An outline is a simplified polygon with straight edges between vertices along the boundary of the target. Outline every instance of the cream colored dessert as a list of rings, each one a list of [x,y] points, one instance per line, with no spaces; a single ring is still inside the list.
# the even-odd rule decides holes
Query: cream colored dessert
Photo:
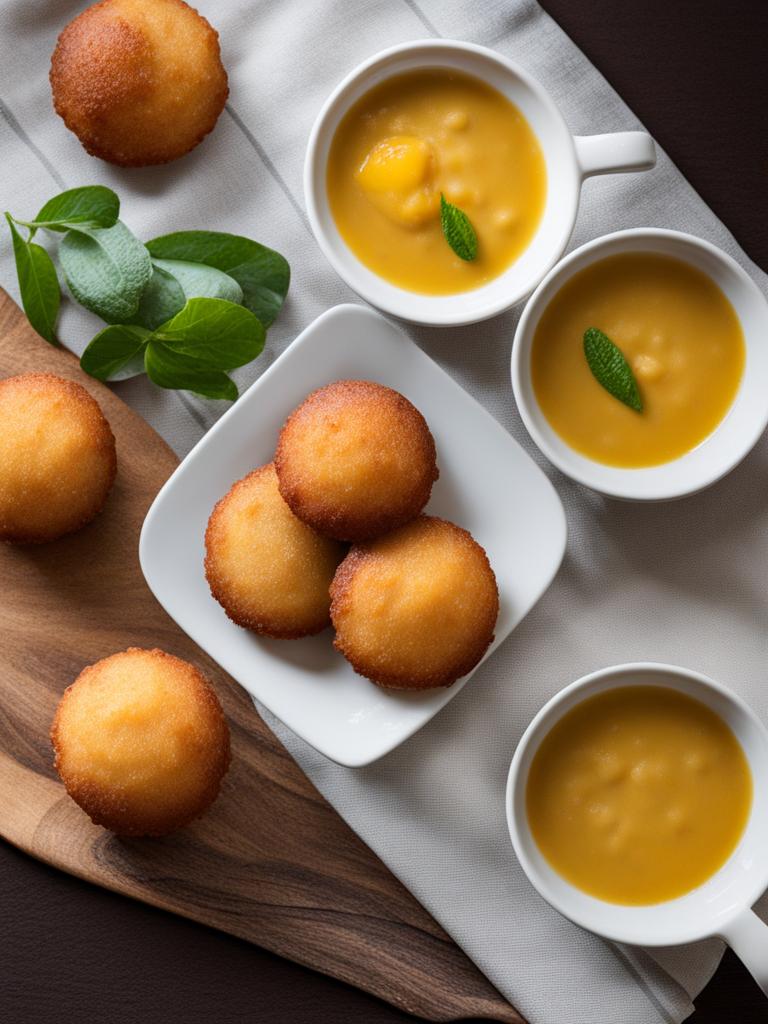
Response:
[[[227,76],[221,61],[218,34],[198,11],[181,0],[103,0],[85,9],[62,30],[52,57],[50,79],[55,109],[90,154],[122,166],[139,166],[168,162],[190,151],[214,126],[228,96]]]
[[[161,651],[132,648],[88,666],[62,696],[51,730],[56,768],[69,794],[95,822],[121,835],[162,835],[183,826],[204,812],[216,797],[230,758],[229,729],[212,686],[192,664]]]
[[[214,509],[207,526],[205,572],[213,595],[234,622],[258,633],[278,638],[295,638],[319,632],[330,623],[328,587],[345,550],[340,543],[318,534],[293,514],[280,495],[274,466],[270,463],[257,469],[235,484]]]
[[[281,432],[275,458],[280,492],[295,514],[318,531],[342,540],[359,541],[374,537],[399,526],[418,515],[428,501],[434,481],[438,478],[435,444],[424,417],[401,393],[370,381],[340,380],[312,393],[289,417]]]
[[[466,530],[436,517],[422,516],[407,525],[374,541],[353,547],[337,572],[331,588],[331,615],[336,633],[335,645],[358,673],[384,687],[400,689],[423,689],[450,685],[474,668],[492,641],[499,606],[496,579],[483,549]]]
[[[28,373],[0,381],[0,540],[24,543],[39,543],[53,540],[79,529],[91,521],[103,507],[116,473],[115,438],[98,404],[80,384],[46,373]]]

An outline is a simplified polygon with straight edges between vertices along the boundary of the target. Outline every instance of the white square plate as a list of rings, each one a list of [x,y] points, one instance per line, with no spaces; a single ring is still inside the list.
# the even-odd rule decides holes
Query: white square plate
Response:
[[[465,685],[469,675],[449,688],[415,694],[388,692],[358,676],[333,648],[330,629],[315,637],[292,641],[263,639],[233,624],[210,594],[203,571],[205,525],[214,505],[240,477],[271,459],[285,417],[311,390],[338,379],[369,379],[399,390],[423,413],[435,437],[440,475],[427,509],[468,529],[487,552],[499,583],[500,613],[490,654],[509,634],[549,586],[565,552],[566,530],[563,507],[547,478],[502,427],[404,334],[381,316],[359,305],[340,305],[326,312],[307,328],[198,443],[163,487],[148,513],[141,534],[139,556],[144,575],[155,596],[183,630],[243,686],[296,733],[333,761],[356,768],[382,757],[418,730]]]

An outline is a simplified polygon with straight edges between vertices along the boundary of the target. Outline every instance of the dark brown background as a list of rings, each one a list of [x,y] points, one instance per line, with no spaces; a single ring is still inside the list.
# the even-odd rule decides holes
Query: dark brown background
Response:
[[[360,1024],[404,1024],[412,1019],[367,996],[231,938],[95,888],[47,868],[0,842],[0,1020],[5,1024],[136,1024],[140,1021],[193,1024]],[[765,55],[768,38],[768,2],[755,0],[544,0],[545,7],[611,82],[756,262],[768,271],[768,227],[765,191],[768,180],[768,120]],[[701,998],[691,1024],[756,1023],[766,1021],[766,1004],[742,966],[729,954]]]

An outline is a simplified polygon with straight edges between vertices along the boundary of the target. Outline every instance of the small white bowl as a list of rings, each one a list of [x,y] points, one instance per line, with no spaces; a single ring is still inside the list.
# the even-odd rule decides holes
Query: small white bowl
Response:
[[[528,295],[564,251],[575,222],[583,178],[596,174],[649,169],[655,165],[655,143],[645,132],[628,132],[573,138],[554,103],[541,85],[517,65],[489,49],[463,42],[430,39],[401,44],[377,54],[356,68],[340,83],[323,106],[312,129],[307,148],[304,176],[305,198],[309,220],[319,246],[340,277],[364,299],[384,311],[406,320],[427,325],[462,325],[486,319],[514,305]],[[528,247],[507,271],[489,283],[474,290],[443,296],[422,295],[389,283],[362,264],[340,236],[331,213],[327,197],[326,174],[329,149],[338,124],[351,105],[374,86],[395,74],[432,67],[456,69],[480,78],[508,97],[525,116],[542,146],[548,178],[546,204],[539,227]]]
[[[553,464],[570,478],[608,496],[631,500],[659,501],[681,497],[708,487],[733,469],[753,448],[768,424],[768,303],[752,279],[731,257],[710,243],[689,234],[659,228],[640,228],[620,231],[594,239],[570,253],[549,272],[528,301],[517,328],[512,349],[511,372],[513,389],[519,413],[533,441]],[[613,467],[593,460],[571,448],[552,428],[537,402],[532,383],[530,365],[532,344],[542,313],[558,291],[574,274],[607,256],[631,252],[654,252],[680,259],[706,273],[729,299],[740,321],[747,350],[742,380],[731,408],[716,429],[695,448],[672,461],[655,466],[636,468]]]
[[[506,811],[510,835],[518,860],[534,887],[556,910],[580,926],[613,941],[646,946],[678,945],[718,935],[731,945],[768,995],[768,928],[750,909],[768,886],[768,756],[768,732],[752,710],[736,694],[702,674],[674,666],[650,663],[635,663],[603,669],[582,678],[561,690],[535,716],[518,744],[510,768],[506,793]],[[709,706],[729,725],[742,747],[750,765],[753,783],[753,802],[746,828],[734,852],[722,867],[702,885],[678,898],[648,906],[630,906],[610,903],[591,896],[571,885],[550,866],[537,846],[529,827],[526,809],[526,789],[530,765],[543,739],[562,717],[581,701],[612,688],[641,685],[666,686],[686,694]]]

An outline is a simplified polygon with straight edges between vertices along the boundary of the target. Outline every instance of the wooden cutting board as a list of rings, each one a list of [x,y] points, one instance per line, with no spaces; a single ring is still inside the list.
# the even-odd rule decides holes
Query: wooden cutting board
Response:
[[[35,333],[15,303],[0,288],[0,378],[26,371],[48,371],[81,382],[99,402],[117,438],[119,476],[103,513],[84,531],[49,545],[21,547],[0,544],[0,835],[30,854],[76,876],[241,937],[278,954],[359,987],[411,1013],[437,1022],[476,1016],[516,1024],[525,1023],[447,935],[326,802],[258,716],[247,694],[188,638],[163,611],[146,586],[138,564],[138,536],[147,509],[179,460],[153,429],[104,386],[84,374],[72,354],[49,345]],[[208,814],[186,830],[164,839],[122,840],[93,825],[65,793],[53,770],[48,730],[60,694],[86,664],[132,645],[161,648],[194,662],[214,682],[232,729],[233,760],[220,797]]]

